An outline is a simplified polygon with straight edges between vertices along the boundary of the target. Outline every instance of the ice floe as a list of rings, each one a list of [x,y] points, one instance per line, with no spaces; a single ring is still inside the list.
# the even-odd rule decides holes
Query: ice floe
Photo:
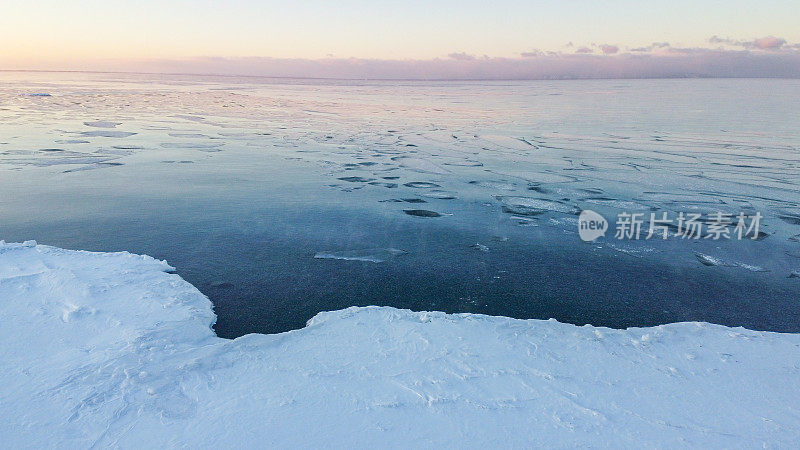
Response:
[[[428,191],[425,191],[418,194],[423,197],[434,199],[447,200],[453,200],[458,198],[456,194],[452,192],[445,191],[439,190],[432,190]]]
[[[483,244],[477,243],[474,244],[469,247],[485,253],[490,251],[489,247]]]
[[[439,188],[441,186],[435,183],[430,182],[426,182],[416,181],[414,182],[409,182],[404,184],[404,186],[412,188],[425,189]]]
[[[538,148],[532,143],[524,138],[518,138],[501,135],[482,135],[480,138],[491,143],[504,148],[522,151],[528,151]]]
[[[98,121],[87,121],[83,122],[84,126],[103,128],[114,128],[122,123],[117,122],[106,121],[100,120],[96,120]]]
[[[418,217],[433,218],[442,216],[442,214],[434,211],[419,209],[407,209],[403,210],[405,214]]]
[[[378,248],[376,249],[368,249],[337,251],[325,251],[317,252],[314,256],[315,259],[327,259],[381,263],[387,260],[407,253],[406,251],[394,248]]]
[[[503,211],[512,214],[525,216],[530,215],[539,215],[548,212],[556,212],[570,214],[576,214],[580,211],[574,206],[561,201],[547,199],[545,198],[537,198],[521,196],[496,196],[496,199],[502,203]]]
[[[226,144],[223,142],[214,142],[210,143],[202,142],[169,142],[165,143],[161,143],[160,146],[166,149],[190,149],[208,152],[214,152],[221,151],[221,147]]]
[[[400,156],[392,158],[392,160],[398,163],[402,167],[417,172],[437,174],[447,174],[451,171],[429,160],[415,157]]]
[[[89,137],[98,137],[119,138],[123,138],[132,136],[138,133],[132,132],[109,130],[97,130],[95,131],[88,131],[80,132],[79,135]]]
[[[706,266],[712,266],[735,267],[744,269],[755,272],[766,272],[769,270],[759,266],[736,261],[730,261],[711,255],[699,252],[693,253],[699,262]]]
[[[339,177],[338,179],[342,181],[350,182],[354,183],[358,182],[365,183],[370,182],[376,180],[373,178],[369,178],[358,176],[351,176],[349,177]]]

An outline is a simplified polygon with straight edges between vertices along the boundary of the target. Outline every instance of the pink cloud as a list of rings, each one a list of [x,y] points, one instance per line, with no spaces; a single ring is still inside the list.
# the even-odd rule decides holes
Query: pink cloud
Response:
[[[750,41],[742,40],[736,40],[728,38],[721,38],[715,35],[710,38],[708,42],[719,44],[721,44],[746,48],[754,48],[762,50],[773,50],[780,49],[788,43],[785,39],[772,36],[768,36]]]
[[[615,54],[619,52],[619,47],[614,45],[605,44],[601,46],[601,49],[604,54]]]
[[[778,49],[787,43],[785,39],[779,38],[772,36],[769,36],[757,39],[753,43],[756,48],[763,49]]]
[[[575,53],[582,54],[586,54],[593,53],[593,51],[591,48],[587,47],[579,47],[575,52]]]

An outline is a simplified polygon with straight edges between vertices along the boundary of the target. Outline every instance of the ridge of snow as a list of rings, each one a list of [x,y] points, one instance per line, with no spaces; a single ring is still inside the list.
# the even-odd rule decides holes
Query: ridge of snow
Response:
[[[477,315],[416,312],[385,307],[352,308],[315,315],[305,328],[275,335],[250,334],[230,341],[214,336],[212,303],[164,262],[142,255],[64,250],[29,242],[18,244],[0,242],[0,434],[5,447],[88,447],[92,446],[151,447],[269,446],[290,447],[428,447],[633,446],[800,447],[800,335],[763,332],[693,322],[623,330]]]

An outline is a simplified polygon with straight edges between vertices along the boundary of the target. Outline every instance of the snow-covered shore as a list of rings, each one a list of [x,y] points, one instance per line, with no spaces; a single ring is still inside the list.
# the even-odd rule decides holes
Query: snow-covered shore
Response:
[[[96,253],[64,250],[30,243],[0,245],[0,435],[6,447],[179,447],[241,446],[426,447],[632,446],[800,447],[800,335],[759,332],[702,323],[683,323],[625,330],[575,326],[556,322],[470,315],[451,315],[372,307],[320,313],[303,329],[277,335],[248,335],[231,341],[216,337],[210,327],[215,319],[210,301],[161,261],[126,253]]]

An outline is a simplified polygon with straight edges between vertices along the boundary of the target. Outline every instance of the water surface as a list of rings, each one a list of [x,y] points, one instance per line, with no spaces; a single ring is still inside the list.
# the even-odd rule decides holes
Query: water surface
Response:
[[[213,300],[218,319],[215,331],[226,337],[299,328],[318,311],[373,304],[423,310],[481,313],[619,327],[697,320],[767,330],[800,332],[800,258],[800,124],[796,121],[800,84],[797,80],[686,80],[479,82],[347,82],[252,78],[0,72],[0,240],[32,240],[67,248],[144,253],[169,261],[181,275]],[[611,219],[621,212],[761,213],[761,240],[615,240],[612,232],[592,244],[578,239],[576,211],[592,209]],[[706,265],[701,254],[721,263]]]

